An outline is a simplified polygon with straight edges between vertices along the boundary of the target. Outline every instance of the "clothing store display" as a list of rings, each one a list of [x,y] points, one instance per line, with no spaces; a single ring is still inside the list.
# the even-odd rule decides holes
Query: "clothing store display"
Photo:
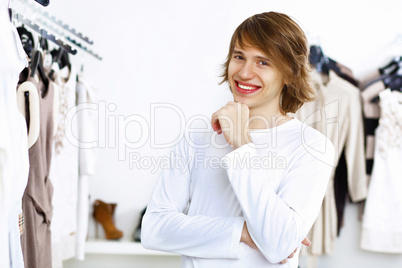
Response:
[[[359,91],[355,86],[339,77],[332,71],[329,72],[329,76],[321,75],[315,69],[312,73],[313,83],[313,87],[316,92],[316,100],[306,103],[296,112],[295,116],[304,123],[318,130],[331,140],[335,147],[336,153],[336,159],[335,163],[338,163],[342,151],[345,150],[345,157],[347,165],[347,171],[348,191],[353,202],[364,200],[367,195],[367,178],[365,174],[365,160],[364,153],[362,111],[360,100]],[[334,253],[334,244],[336,239],[337,229],[337,215],[335,198],[334,193],[334,174],[332,174],[320,213],[309,234],[309,238],[312,242],[311,246],[306,249],[309,254],[314,255],[330,254]]]
[[[73,67],[70,72],[67,66],[61,70],[57,70],[55,74],[55,83],[59,90],[59,99],[58,126],[52,148],[52,164],[50,168],[50,178],[53,184],[54,192],[52,201],[53,209],[53,218],[51,227],[52,235],[52,240],[53,268],[58,268],[63,266],[62,261],[69,259],[74,258],[76,249],[77,211],[78,185],[78,174],[79,152],[78,146],[67,139],[66,132],[76,128],[77,121],[68,116],[68,112],[76,105],[76,72]]]
[[[28,152],[27,131],[26,124],[24,118],[18,110],[16,90],[19,74],[28,64],[27,58],[15,27],[10,21],[8,10],[8,1],[0,0],[0,108],[0,211],[1,215],[0,220],[0,267],[23,268],[24,264],[20,239],[20,234],[19,221],[22,211],[22,197],[27,184],[29,168]]]
[[[213,132],[189,133],[175,146],[169,168],[162,171],[162,175],[155,189],[142,222],[142,245],[146,248],[182,254],[182,267],[289,267],[296,268],[298,263],[298,252],[285,264],[278,264],[297,248],[301,248],[301,242],[307,234],[318,214],[330,175],[333,171],[334,147],[325,136],[295,118],[271,129],[249,131],[254,144],[246,144],[235,150],[227,144],[224,137]],[[239,243],[245,220],[251,236],[261,251],[254,250],[244,243]]]
[[[70,126],[78,123],[76,118],[70,121],[64,120],[68,111],[76,105],[76,88],[77,74],[73,71],[69,74],[71,79],[66,79],[62,69],[58,74],[58,87],[49,81],[47,74],[53,60],[46,40],[53,41],[52,47],[75,55],[76,51],[48,32],[48,27],[38,27],[36,19],[32,21],[18,10],[18,5],[12,6],[10,0],[0,0],[0,156],[0,213],[4,216],[0,218],[0,267],[22,268],[27,267],[31,268],[62,267],[62,260],[76,256],[77,239],[70,237],[80,233],[81,244],[80,255],[84,260],[84,244],[87,233],[88,209],[88,177],[94,173],[94,158],[89,150],[80,154],[84,157],[78,158],[78,145],[73,146],[66,139],[65,131],[74,128],[77,134],[77,127]],[[84,121],[80,117],[82,130],[80,134],[92,140],[96,138],[93,113],[84,112],[88,115]],[[81,94],[81,103],[91,99],[92,88],[85,78],[80,78],[86,95]],[[87,208],[85,216],[76,209],[79,189],[82,196],[86,196]],[[92,44],[92,41],[74,29],[66,28],[67,24],[63,24],[65,30]],[[58,107],[59,97],[57,88],[62,92],[60,114]],[[78,184],[78,162],[81,162],[80,172],[82,179]],[[81,49],[100,59],[100,57],[84,47]],[[75,158],[67,153],[72,147],[75,152]],[[78,216],[86,224],[78,226],[77,217]],[[56,257],[52,266],[52,250]],[[52,119],[65,116],[55,123]],[[61,23],[52,17],[53,23]],[[74,39],[69,39],[73,44],[77,44]],[[30,59],[30,67],[28,68],[28,55]],[[55,181],[54,195],[52,181]],[[54,141],[52,136],[58,131]],[[78,233],[78,228],[86,231]],[[52,202],[56,204],[53,212]],[[37,11],[49,17],[49,14]],[[51,233],[55,239],[51,242]],[[52,159],[52,144],[54,146]],[[15,25],[19,25],[18,32]],[[53,233],[51,229],[58,230]]]
[[[29,75],[28,79],[25,83],[31,83],[37,88],[39,97],[40,117],[40,127],[39,136],[37,140],[29,150],[29,156],[30,166],[28,183],[22,200],[25,226],[25,231],[21,237],[21,242],[23,251],[25,266],[32,268],[43,268],[52,267],[51,238],[51,233],[50,226],[52,218],[52,202],[53,188],[51,180],[49,178],[49,172],[52,154],[52,145],[54,132],[53,125],[53,85],[51,82],[46,90],[42,81],[38,82],[37,77],[32,77]],[[42,98],[42,92],[46,93]]]
[[[100,200],[96,200],[94,203],[93,208],[93,216],[96,222],[96,226],[99,224],[97,223],[101,224],[104,230],[106,238],[109,239],[118,239],[122,237],[123,233],[119,230],[116,228],[113,217],[114,215],[115,209],[117,204],[113,203],[106,203]],[[98,238],[98,227],[96,227],[96,235]]]
[[[402,170],[402,93],[397,91],[392,91],[388,89],[379,93],[380,100],[381,116],[379,121],[379,125],[375,132],[375,143],[374,164],[367,198],[363,217],[361,243],[361,248],[366,250],[387,253],[402,253],[402,228],[401,224],[402,216],[402,196],[400,191],[402,188],[402,182],[401,178]]]
[[[91,106],[95,101],[95,89],[83,74],[79,74],[76,88],[77,98],[77,127],[79,146],[79,171],[78,192],[77,209],[78,207],[77,218],[76,247],[76,259],[80,260],[84,260],[85,256],[85,244],[87,237],[88,229],[89,207],[89,181],[91,176],[95,174],[95,161],[94,146],[90,144],[97,139],[96,129],[97,129],[96,123],[98,119],[96,111]]]

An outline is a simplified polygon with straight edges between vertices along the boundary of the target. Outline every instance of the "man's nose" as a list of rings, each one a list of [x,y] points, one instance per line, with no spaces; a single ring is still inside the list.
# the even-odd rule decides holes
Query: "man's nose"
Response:
[[[255,74],[254,75],[254,70],[253,66],[251,62],[245,62],[241,69],[239,73],[240,78],[246,80],[252,79],[253,78]]]

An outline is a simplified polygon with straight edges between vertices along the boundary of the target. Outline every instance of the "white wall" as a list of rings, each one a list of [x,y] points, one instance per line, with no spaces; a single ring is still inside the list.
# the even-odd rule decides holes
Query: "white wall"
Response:
[[[129,238],[138,221],[138,213],[147,203],[158,175],[149,169],[130,168],[129,153],[139,153],[142,158],[164,156],[168,150],[152,148],[149,141],[139,149],[118,148],[125,140],[133,145],[147,136],[146,130],[155,130],[157,143],[173,141],[177,137],[180,124],[185,124],[173,109],[159,109],[151,126],[150,117],[150,103],[169,103],[184,113],[187,120],[193,115],[210,115],[231,98],[226,86],[218,86],[220,65],[225,59],[230,38],[236,26],[246,18],[256,13],[273,10],[286,13],[296,19],[309,36],[318,36],[323,49],[327,55],[351,68],[358,77],[383,64],[398,53],[395,49],[394,41],[398,33],[402,33],[402,2],[397,0],[369,1],[340,0],[336,1],[312,1],[222,0],[218,1],[210,0],[187,1],[181,0],[127,1],[85,0],[53,1],[46,10],[85,33],[95,41],[93,49],[105,58],[101,62],[81,52],[73,60],[78,64],[85,61],[85,71],[97,87],[99,100],[116,106],[116,111],[107,111],[105,123],[108,130],[104,148],[97,149],[98,164],[97,172],[90,184],[92,200],[99,198],[108,202],[118,202],[118,208],[116,217],[117,225],[125,232],[125,240]],[[357,220],[357,207],[348,205],[346,212],[346,225],[337,244],[337,254],[332,257],[324,257],[319,260],[319,267],[395,267],[392,263],[402,265],[402,256],[362,252],[359,248],[360,225]],[[150,125],[143,130],[138,123],[120,123],[118,127],[112,123],[121,120],[129,120],[131,116],[142,116]],[[121,267],[129,267],[130,259],[120,258]],[[114,268],[119,256],[113,256]],[[93,236],[93,228],[91,224],[89,235]],[[88,263],[96,262],[90,256]],[[103,256],[102,263],[108,262]]]

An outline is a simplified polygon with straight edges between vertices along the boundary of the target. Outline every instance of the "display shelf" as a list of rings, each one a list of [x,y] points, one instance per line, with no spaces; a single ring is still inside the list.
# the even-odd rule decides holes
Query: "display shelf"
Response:
[[[89,239],[86,243],[86,248],[85,250],[86,254],[111,254],[134,255],[140,255],[147,256],[145,255],[162,256],[171,256],[176,257],[181,255],[164,252],[152,250],[145,249],[140,243],[126,240],[117,241],[113,241],[98,239]]]

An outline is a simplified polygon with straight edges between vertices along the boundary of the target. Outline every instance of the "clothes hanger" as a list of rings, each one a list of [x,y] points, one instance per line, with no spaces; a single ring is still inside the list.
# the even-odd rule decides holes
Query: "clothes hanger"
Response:
[[[391,89],[391,90],[395,90],[400,91],[402,90],[402,74],[397,73],[395,74],[394,74],[387,85],[387,87]]]
[[[44,84],[45,85],[44,89],[41,94],[43,98],[46,94],[48,89],[49,83],[49,79],[43,67],[42,54],[39,48],[38,50],[35,51],[33,59],[30,66],[31,68],[31,73],[30,77],[35,77],[36,71],[38,71],[40,79]],[[40,47],[44,46],[43,41],[44,43],[44,40],[42,36],[39,43],[41,44]]]
[[[329,76],[329,72],[330,68],[328,63],[329,63],[328,59],[327,58],[323,53],[321,47],[317,45],[312,45],[311,47],[310,45],[310,50],[309,61],[311,65],[313,65],[318,72]]]
[[[55,79],[55,78],[54,74],[56,69],[59,68],[60,64],[59,61],[60,63],[61,56],[63,52],[61,48],[57,49],[59,50],[53,50],[51,53],[53,59],[52,61],[52,65],[51,69],[49,73],[49,77],[53,82]]]
[[[62,69],[67,66],[71,71],[71,65],[70,60],[68,55],[65,51],[58,49],[60,50],[55,50],[55,49],[51,51],[52,56],[55,58],[55,62],[57,62],[59,66],[60,69]]]
[[[389,64],[384,68],[384,72],[381,76],[374,80],[369,82],[365,87],[364,89],[368,88],[370,86],[375,83],[379,81],[381,81],[384,83],[385,87],[388,87],[388,83],[393,79],[392,76],[398,72],[400,70],[402,70],[402,60],[398,62],[396,60],[395,63],[391,64],[392,65]],[[392,66],[392,69],[388,69],[391,67]],[[385,72],[386,68],[388,70]],[[390,66],[388,67],[387,67],[388,65]],[[376,98],[377,100],[379,99],[377,98]]]
[[[328,63],[329,69],[335,71],[336,74],[342,78],[346,80],[355,86],[358,87],[359,84],[357,80],[356,80],[351,76],[347,73],[346,73],[341,70],[341,65],[345,70],[345,68],[349,70],[351,72],[347,67],[342,65],[331,58],[328,58]]]
[[[393,73],[388,75],[382,80],[386,89],[387,88],[388,88],[393,91],[394,90],[396,90],[402,92],[402,67],[401,69],[402,62],[400,62],[397,69],[392,72]],[[379,100],[379,96],[375,96],[371,101],[373,103],[377,103]]]
[[[39,97],[37,89],[35,85],[31,81],[26,81],[20,85],[17,89],[17,104],[19,110],[26,119],[28,134],[28,148],[31,148],[36,142],[38,140],[40,128],[40,112]]]
[[[386,65],[378,69],[381,75],[382,74],[392,72],[394,70],[398,68],[398,66],[402,61],[402,57],[397,57],[393,59],[391,59],[393,60]]]
[[[35,1],[43,6],[48,6],[50,4],[49,0],[35,0]]]
[[[339,76],[344,79],[356,86],[358,86],[358,82],[352,77],[345,73],[343,73],[339,65],[341,65],[339,63],[332,59],[326,56],[325,55],[319,45],[314,45],[310,46],[310,54],[309,58],[310,64],[311,64],[315,67],[318,72],[324,74],[328,76],[329,75],[329,71],[332,70]]]
[[[34,49],[34,39],[32,33],[25,28],[24,24],[20,25],[22,26],[17,27],[17,31],[20,37],[24,50],[25,51],[27,55],[31,57],[31,54]]]

